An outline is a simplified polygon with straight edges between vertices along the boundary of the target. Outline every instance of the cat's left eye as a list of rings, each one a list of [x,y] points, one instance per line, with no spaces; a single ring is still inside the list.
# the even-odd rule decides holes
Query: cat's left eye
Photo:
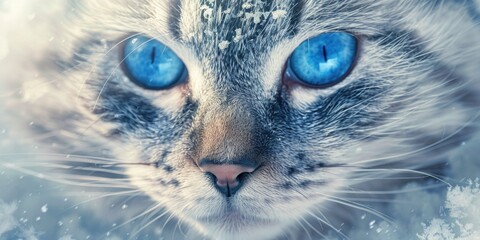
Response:
[[[124,48],[124,60],[125,68],[132,81],[138,85],[147,89],[158,90],[167,89],[182,81],[186,78],[186,67],[180,58],[169,48],[167,46],[156,40],[148,37],[139,35],[131,38],[126,41]]]
[[[353,35],[343,32],[331,32],[322,34],[318,36],[307,40],[297,47],[292,54],[287,64],[286,74],[288,78],[307,86],[318,88],[323,88],[331,86],[339,82],[344,79],[354,64],[357,52],[357,40]]]

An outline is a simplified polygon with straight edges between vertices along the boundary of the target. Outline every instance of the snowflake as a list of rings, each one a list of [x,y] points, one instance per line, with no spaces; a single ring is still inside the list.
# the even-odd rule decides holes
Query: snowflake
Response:
[[[480,240],[480,180],[478,179],[475,181],[469,181],[466,187],[459,186],[451,187],[447,194],[447,198],[445,203],[445,207],[448,211],[448,217],[444,219],[440,219],[436,218],[431,220],[429,224],[422,224],[424,228],[424,232],[417,235],[420,240]]]
[[[277,19],[285,17],[287,13],[287,11],[283,10],[276,10],[272,12],[272,19],[276,20]]]
[[[219,46],[220,50],[224,50],[224,49],[228,48],[228,47],[230,44],[230,42],[225,40],[223,41],[222,41],[218,44],[218,48]]]

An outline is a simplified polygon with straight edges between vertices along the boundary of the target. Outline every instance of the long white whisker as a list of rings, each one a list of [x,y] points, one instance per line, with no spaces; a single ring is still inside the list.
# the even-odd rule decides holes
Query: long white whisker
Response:
[[[86,83],[93,73],[99,61],[97,59],[92,65],[91,69],[87,75],[85,79],[82,83],[77,93],[76,101],[78,106],[78,101],[80,97],[81,93],[85,87]],[[129,39],[141,35],[141,33],[137,33],[126,37],[117,43],[108,50],[104,55],[105,56],[107,55],[113,50],[117,47],[119,46]]]
[[[69,208],[74,208],[83,204],[100,199],[108,197],[123,195],[127,194],[143,192],[141,190],[137,189],[135,190],[125,191],[110,193],[106,194],[86,200],[74,205],[71,207]]]
[[[159,203],[157,204],[152,204],[154,205],[150,208],[146,210],[145,210],[136,216],[123,223],[119,225],[118,225],[110,230],[111,231],[115,231],[115,230],[132,222],[139,218],[140,218],[150,213],[159,209],[162,204],[163,203]]]
[[[155,217],[151,220],[145,224],[141,224],[144,225],[138,230],[133,233],[130,238],[131,239],[137,235],[146,228],[154,222],[161,218],[166,214],[169,212],[165,210],[164,211],[164,212],[158,216]]]
[[[316,219],[322,223],[326,225],[346,239],[351,239],[343,233],[342,234],[341,230],[336,228],[332,225],[323,219],[320,218],[314,214],[312,212],[308,211],[308,214],[312,216]]]
[[[135,50],[150,42],[156,40],[152,38],[142,43],[124,57],[116,66],[111,72],[105,81],[100,91],[99,91],[97,99],[96,99],[93,108],[92,106],[92,110],[95,110],[100,100],[100,98],[104,91],[111,78],[113,77],[113,75],[119,68],[124,62],[133,52]]]

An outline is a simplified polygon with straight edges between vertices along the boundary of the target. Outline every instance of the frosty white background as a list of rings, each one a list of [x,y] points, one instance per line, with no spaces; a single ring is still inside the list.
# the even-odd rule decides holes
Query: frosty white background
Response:
[[[109,192],[84,192],[80,189],[47,180],[48,176],[31,175],[27,172],[15,168],[15,164],[27,158],[48,152],[40,146],[32,145],[25,133],[12,130],[16,120],[2,113],[2,100],[17,93],[3,88],[1,80],[14,75],[27,79],[41,93],[42,87],[34,82],[39,72],[29,71],[32,63],[43,57],[43,50],[49,45],[61,45],[60,40],[55,38],[49,16],[60,8],[62,0],[52,0],[39,4],[40,0],[0,0],[0,239],[127,239],[133,236],[139,239],[182,239],[182,227],[167,215],[156,224],[150,224],[146,229],[141,229],[152,217],[147,215],[132,222],[124,224],[141,212],[148,199],[142,196],[122,197],[106,196]],[[448,170],[443,178],[448,184],[443,184],[434,189],[416,190],[423,186],[410,185],[388,202],[370,203],[369,206],[384,213],[393,219],[393,223],[388,223],[374,215],[362,214],[351,216],[358,219],[356,228],[345,234],[354,239],[390,239],[394,240],[413,239],[431,240],[450,239],[461,240],[480,239],[480,156],[480,135],[464,143],[450,154]],[[35,118],[30,124],[16,129],[27,129],[35,125]]]

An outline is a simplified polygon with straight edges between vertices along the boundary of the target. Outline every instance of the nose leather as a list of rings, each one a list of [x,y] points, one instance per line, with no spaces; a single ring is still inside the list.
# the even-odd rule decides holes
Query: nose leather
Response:
[[[200,167],[203,172],[207,172],[213,174],[216,178],[216,184],[220,187],[228,187],[232,188],[237,187],[239,183],[237,179],[240,174],[245,173],[249,173],[253,172],[256,168],[246,166],[229,164],[208,164]]]

